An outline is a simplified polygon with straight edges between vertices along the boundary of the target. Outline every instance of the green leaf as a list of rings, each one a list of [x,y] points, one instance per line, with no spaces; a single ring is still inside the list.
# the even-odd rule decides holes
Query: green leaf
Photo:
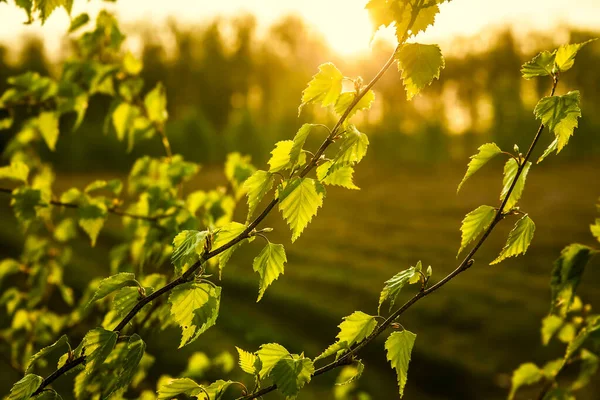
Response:
[[[291,158],[291,154],[295,143],[291,140],[285,140],[277,142],[274,149],[271,153],[272,155],[268,163],[270,165],[269,172],[277,172],[285,170],[290,169],[296,166],[303,166],[306,162],[306,154],[302,152],[299,155],[296,163],[292,163]]]
[[[71,23],[69,28],[68,33],[72,33],[79,29],[81,27],[88,23],[90,19],[88,14],[86,13],[82,13],[76,17],[71,20]]]
[[[294,137],[293,142],[291,149],[289,153],[289,161],[292,166],[296,165],[302,152],[303,147],[310,132],[314,126],[313,124],[303,124]]]
[[[458,192],[469,177],[473,175],[482,167],[489,161],[502,152],[500,148],[494,143],[488,143],[483,145],[478,148],[478,153],[470,157],[470,161],[465,175],[459,185],[457,191]]]
[[[138,107],[132,105],[126,102],[121,102],[115,109],[112,114],[112,118],[117,137],[120,141],[124,140],[133,125],[133,121],[140,115],[140,111]]]
[[[568,345],[564,359],[565,362],[568,362],[571,358],[581,347],[591,335],[596,335],[596,338],[600,332],[600,317],[593,317],[586,321],[587,325],[579,331],[577,335]]]
[[[335,384],[337,386],[349,385],[357,381],[362,375],[364,371],[364,365],[361,360],[356,360],[354,365],[344,367],[344,368],[338,377]]]
[[[127,52],[123,59],[123,70],[129,75],[133,76],[138,75],[142,71],[143,67],[143,62],[135,57],[131,52]],[[140,87],[141,89],[141,84]]]
[[[198,400],[222,400],[224,394],[228,387],[236,382],[231,381],[217,380],[207,387],[206,388],[206,393],[203,392],[198,395]]]
[[[350,347],[357,343],[359,343],[371,335],[377,325],[376,317],[364,313],[360,311],[356,311],[348,316],[343,318],[343,322],[339,325],[340,331],[337,336],[339,342],[346,342],[348,347]]]
[[[97,369],[104,361],[115,347],[118,336],[118,332],[109,331],[102,328],[96,328],[89,331],[85,336],[82,342],[85,350],[85,356],[86,360],[85,373],[89,375]]]
[[[236,200],[239,200],[245,193],[243,184],[255,171],[254,167],[250,162],[252,157],[248,156],[243,156],[239,153],[235,152],[228,154],[225,164],[225,174],[232,187]]]
[[[118,179],[114,179],[109,181],[101,180],[97,180],[87,185],[83,192],[88,193],[92,193],[96,191],[102,190],[106,190],[113,193],[117,197],[121,192],[123,187],[122,182]]]
[[[246,225],[236,222],[230,222],[221,228],[215,233],[214,240],[214,248],[217,249],[228,243],[239,236],[247,227]],[[222,252],[219,256],[219,277],[220,279],[224,268],[235,251],[244,243],[253,241],[255,237],[250,237],[239,242]]]
[[[99,285],[93,296],[87,304],[86,307],[99,300],[107,296],[113,292],[125,287],[131,286],[135,286],[142,287],[136,279],[135,281],[135,275],[132,273],[126,273],[124,272],[113,275],[102,280]]]
[[[540,163],[553,152],[557,150],[558,146],[558,138],[555,138],[544,152],[538,159],[536,163],[538,164]]]
[[[511,193],[509,198],[504,207],[503,211],[508,211],[514,208],[520,199],[523,193],[527,176],[532,164],[531,162],[527,162],[520,175]],[[504,169],[503,184],[503,188],[500,196],[500,200],[503,201],[505,197],[508,193],[518,172],[519,166],[516,160],[512,158],[510,158],[505,165]]]
[[[555,134],[557,141],[557,154],[567,145],[569,140],[578,124],[578,120],[581,116],[580,101],[580,95],[579,91],[571,91],[563,96],[551,96],[542,98],[535,107],[534,113],[537,119],[541,119],[542,123],[549,128],[549,130]]]
[[[38,215],[40,209],[47,206],[42,200],[42,191],[23,186],[14,190],[12,193],[11,205],[18,220],[22,223],[27,224]]]
[[[370,109],[375,99],[375,95],[372,90],[368,90],[354,106],[347,114],[346,120],[348,120],[353,116],[359,111],[366,110]],[[351,92],[345,92],[340,95],[335,105],[334,109],[337,114],[341,116],[347,111],[351,104],[355,100],[357,93],[353,91]]]
[[[0,179],[9,179],[19,181],[27,184],[27,181],[29,173],[29,167],[21,161],[13,161],[9,166],[1,167],[0,170]]]
[[[565,317],[575,295],[576,290],[581,280],[585,267],[596,251],[587,246],[579,244],[571,244],[562,250],[560,257],[555,261],[550,283],[551,291],[551,308],[550,312]]]
[[[112,311],[114,311],[114,317],[116,321],[115,325],[126,316],[140,299],[139,287],[135,286],[128,286],[122,288],[115,293],[112,304]],[[145,294],[149,294],[147,289]]]
[[[11,389],[7,400],[25,400],[29,399],[32,394],[38,389],[43,381],[43,378],[40,376],[32,374],[26,374],[22,379],[15,383]]]
[[[64,7],[70,14],[71,7],[73,2],[69,0],[36,0],[36,10],[38,10],[42,23],[42,25],[57,7]]]
[[[580,354],[581,363],[580,364],[580,370],[579,374],[577,378],[571,385],[571,390],[578,390],[588,385],[595,374],[598,370],[600,363],[600,358],[596,355],[587,350],[583,349]]]
[[[294,399],[301,389],[310,381],[315,369],[312,361],[308,358],[295,355],[284,357],[278,361],[271,371],[270,375],[280,392],[288,399]]]
[[[416,266],[412,266],[409,268],[400,272],[385,282],[384,288],[380,294],[378,310],[378,314],[382,305],[386,300],[390,299],[390,312],[393,307],[398,295],[406,283],[412,284],[418,282],[420,277],[420,272],[422,268],[422,264],[420,260]]]
[[[577,53],[586,45],[596,40],[595,38],[584,42],[575,44],[571,44],[563,45],[558,48],[556,52],[555,63],[557,68],[562,72],[569,70],[574,64]]]
[[[253,270],[259,273],[260,277],[259,292],[257,302],[261,300],[268,286],[278,278],[280,274],[284,274],[284,265],[287,261],[284,246],[280,244],[273,244],[269,242],[263,249],[253,262]]]
[[[302,102],[299,108],[299,114],[304,105],[310,103],[319,103],[324,107],[330,106],[335,104],[342,89],[343,74],[331,63],[326,63],[319,66],[319,72],[313,76],[307,87],[303,92],[302,97]]]
[[[261,365],[260,360],[257,355],[246,351],[236,346],[239,356],[239,364],[242,370],[247,373],[253,375],[258,375],[261,369]]]
[[[561,328],[564,322],[563,318],[555,315],[547,315],[542,321],[541,335],[542,339],[542,344],[547,345],[551,339],[554,334]]]
[[[258,170],[243,183],[244,190],[247,192],[248,211],[248,215],[247,219],[250,220],[258,205],[267,193],[272,189],[274,182],[274,175],[266,171]]]
[[[509,234],[506,245],[505,245],[500,254],[495,260],[489,264],[492,265],[499,263],[507,258],[517,256],[521,254],[525,254],[533,238],[535,227],[535,223],[526,215],[519,219]]]
[[[521,71],[523,78],[528,79],[540,76],[547,76],[553,74],[554,67],[556,54],[556,50],[552,52],[546,51],[541,52],[537,55],[531,60],[522,65]]]
[[[460,254],[466,246],[474,240],[491,225],[496,215],[496,208],[489,206],[483,205],[467,214],[462,222],[461,228],[460,228],[462,235],[460,248],[457,254]]]
[[[79,226],[89,235],[91,242],[91,246],[94,247],[99,233],[103,226],[107,216],[107,209],[103,202],[95,201],[83,206],[79,207]]]
[[[348,165],[354,165],[361,161],[365,157],[369,143],[367,135],[357,130],[355,126],[351,125],[348,126],[346,134],[342,138],[339,149],[327,174],[332,173],[337,168]]]
[[[297,177],[288,182],[284,189],[280,191],[279,200],[279,208],[292,231],[292,243],[296,240],[311,220],[316,214],[318,209],[322,206],[325,193],[324,187],[316,180],[309,178],[301,178]]]
[[[128,341],[124,356],[122,359],[121,369],[115,384],[111,389],[113,390],[104,397],[109,398],[109,395],[122,388],[126,388],[131,382],[138,371],[138,366],[144,354],[146,346],[144,342],[139,335],[133,334]]]
[[[402,77],[407,94],[408,101],[410,100],[424,88],[432,83],[434,79],[439,79],[440,73],[445,66],[445,62],[440,49],[438,45],[426,45],[414,43],[404,44],[395,56],[398,63],[398,68],[402,73]]]
[[[68,339],[66,335],[62,335],[57,341],[50,345],[43,348],[33,355],[29,360],[26,365],[25,373],[30,373],[35,363],[38,359],[46,356],[54,350],[68,343]]]
[[[519,366],[513,373],[511,381],[511,390],[508,398],[510,400],[514,399],[514,397],[519,388],[527,385],[531,385],[538,382],[543,379],[544,376],[542,372],[539,367],[532,363],[526,363]]]
[[[1,284],[4,278],[10,275],[12,275],[18,273],[21,269],[21,264],[15,260],[13,259],[5,259],[1,261],[0,262],[0,284]]]
[[[159,82],[153,90],[148,93],[145,97],[144,102],[146,109],[148,118],[154,122],[163,123],[168,119],[167,106],[166,91],[164,85]]]
[[[196,262],[203,251],[208,232],[206,231],[184,230],[176,235],[173,241],[173,245],[174,249],[171,257],[171,261],[178,271],[182,270],[186,264],[190,265]]]
[[[263,379],[269,376],[273,368],[282,358],[291,356],[287,349],[280,345],[275,343],[267,344],[261,345],[260,349],[257,352],[257,356],[259,357],[261,364],[260,376],[262,380]]]
[[[416,338],[416,335],[406,330],[399,332],[393,332],[386,341],[385,346],[387,353],[387,360],[391,362],[392,367],[396,370],[398,379],[400,397],[402,398],[407,379],[407,376],[412,349]]]
[[[62,400],[62,398],[57,392],[52,389],[46,389],[41,393],[37,395],[32,399],[39,400]]]
[[[361,190],[353,182],[354,167],[347,165],[336,168],[330,168],[334,165],[333,161],[326,161],[317,167],[316,173],[319,181],[324,184],[343,187],[348,189],[357,190]]]
[[[593,236],[600,242],[600,219],[596,219],[595,224],[591,225],[590,224],[590,229]]]
[[[35,122],[38,130],[48,146],[50,150],[54,151],[56,147],[56,143],[58,139],[59,133],[59,123],[58,114],[54,112],[47,111],[40,113]]]
[[[175,322],[179,324],[182,329],[182,338],[179,348],[190,343],[198,338],[198,336],[214,325],[218,316],[221,292],[221,287],[215,287],[207,283],[202,283],[188,282],[173,289],[169,297],[168,301],[171,305],[170,312]]]
[[[158,389],[157,393],[158,395],[157,400],[169,400],[174,398],[179,395],[196,396],[203,392],[202,386],[201,386],[194,381],[188,378],[181,378],[177,379],[171,379],[161,385]]]

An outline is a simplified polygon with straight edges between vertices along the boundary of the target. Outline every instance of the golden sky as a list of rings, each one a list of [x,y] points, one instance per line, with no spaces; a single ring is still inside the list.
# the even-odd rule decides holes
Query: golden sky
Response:
[[[191,24],[216,15],[233,15],[243,12],[250,12],[256,15],[261,22],[269,23],[286,14],[293,13],[300,14],[320,31],[334,49],[347,54],[368,51],[371,29],[364,6],[367,0],[169,0],[119,0],[115,5],[97,0],[76,0],[73,15],[86,11],[93,15],[102,7],[113,8],[124,22],[143,20],[159,24],[171,16],[182,23]],[[435,27],[426,33],[425,40],[442,41],[461,35],[473,35],[490,26],[511,25],[522,31],[534,29],[547,30],[560,24],[572,24],[600,29],[600,0],[454,0],[443,5]],[[36,33],[46,37],[51,53],[53,46],[57,46],[69,23],[66,13],[62,10],[52,15],[43,28],[38,25],[28,26],[21,24],[25,19],[24,13],[15,6],[13,0],[12,4],[0,4],[0,42],[9,43],[23,33]]]

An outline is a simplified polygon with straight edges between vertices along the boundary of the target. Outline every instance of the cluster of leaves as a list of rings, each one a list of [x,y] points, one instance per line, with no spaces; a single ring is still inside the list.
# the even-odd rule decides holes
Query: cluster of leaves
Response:
[[[12,347],[13,366],[26,374],[12,389],[8,399],[59,397],[33,369],[43,367],[51,355],[59,355],[56,377],[75,371],[75,398],[124,398],[131,388],[141,399],[155,395],[138,387],[153,362],[140,335],[132,332],[149,326],[181,328],[180,347],[190,344],[217,322],[222,291],[209,272],[218,271],[219,278],[236,250],[260,237],[267,241],[251,263],[258,276],[258,302],[263,298],[268,287],[283,274],[287,258],[284,245],[269,242],[270,228],[256,229],[269,212],[277,207],[291,230],[291,241],[296,241],[323,205],[327,187],[336,186],[356,190],[353,170],[366,155],[370,139],[352,123],[353,116],[370,108],[375,98],[372,87],[393,62],[398,65],[409,100],[440,75],[445,63],[438,46],[405,42],[432,25],[443,0],[370,0],[366,6],[377,30],[382,26],[395,26],[399,44],[393,56],[371,83],[364,85],[361,77],[348,78],[332,63],[322,64],[303,92],[299,109],[312,104],[327,108],[340,117],[333,129],[319,124],[303,124],[292,139],[276,143],[265,170],[256,169],[249,158],[237,153],[229,154],[223,170],[229,187],[186,193],[185,186],[199,171],[199,166],[173,154],[166,133],[168,115],[166,93],[161,83],[147,92],[139,76],[143,63],[121,48],[125,38],[112,14],[101,10],[94,25],[75,39],[76,56],[65,64],[59,80],[30,73],[10,78],[11,87],[0,98],[0,106],[10,116],[0,122],[0,127],[11,128],[23,113],[27,115],[6,150],[10,164],[0,168],[0,178],[15,181],[17,186],[9,191],[15,215],[28,235],[21,260],[4,260],[0,265],[0,279],[10,274],[23,275],[0,299],[13,323],[1,335]],[[358,311],[342,319],[337,340],[314,359],[291,352],[277,343],[263,344],[254,354],[238,348],[240,368],[254,380],[254,389],[232,380],[205,381],[195,362],[180,378],[163,377],[156,386],[159,400],[184,395],[210,400],[219,400],[228,389],[236,386],[246,400],[277,389],[290,400],[315,376],[337,367],[344,367],[335,396],[345,398],[365,369],[356,352],[390,327],[394,329],[385,342],[387,358],[397,373],[400,397],[404,392],[415,335],[395,321],[404,310],[451,279],[452,273],[434,286],[427,287],[433,270],[418,263],[387,280],[379,298],[377,316]],[[126,143],[129,150],[141,139],[161,138],[167,157],[142,157],[133,164],[125,185],[119,179],[94,181],[82,190],[74,187],[58,195],[53,192],[54,172],[37,154],[41,144],[55,151],[59,135],[78,128],[85,116],[91,95],[111,96],[112,104],[105,120],[105,130]],[[482,206],[468,214],[462,224],[461,251],[478,237],[482,237],[459,268],[458,273],[472,264],[471,257],[495,225],[507,216],[522,214],[495,263],[525,253],[536,229],[531,219],[517,208],[530,167],[529,155],[507,153],[492,143],[483,145],[470,162],[463,182],[499,153],[511,156],[505,165],[500,207]],[[546,125],[557,138],[538,162],[553,151],[560,151],[567,143],[581,115],[578,91],[554,97],[559,75],[573,66],[574,57],[584,44],[563,46],[552,53],[543,53],[523,66],[523,77],[552,76],[552,95],[541,100],[534,113],[542,122],[538,136]],[[123,240],[110,251],[110,277],[94,280],[78,300],[61,279],[65,269],[69,268],[72,252],[68,243],[77,236],[77,225],[88,235],[93,247],[110,214],[122,217]],[[556,308],[574,309],[571,303],[578,280],[573,277],[575,254],[565,258],[553,282]],[[44,20],[58,5],[71,10],[71,0],[19,1],[30,17]],[[84,321],[95,310],[105,315],[99,326],[87,332],[74,350],[64,333]],[[54,287],[73,310],[63,316],[46,307]],[[393,311],[405,285],[420,284],[420,290],[409,302]],[[245,223],[232,221],[236,204],[246,195],[248,211]],[[227,355],[210,362],[198,355],[200,365],[221,365],[225,375],[233,368]],[[326,132],[323,144],[314,152],[305,148],[308,136]],[[76,33],[90,22],[89,15],[73,17],[69,33]],[[332,363],[317,369],[315,363],[334,356]],[[390,305],[387,319],[379,314],[385,301]],[[353,90],[344,90],[344,80],[353,82]],[[170,259],[173,270],[160,268]],[[566,325],[566,313],[558,314]],[[260,204],[268,203],[259,214]],[[599,232],[598,222],[591,230]]]
[[[584,304],[576,292],[582,278],[586,266],[590,260],[599,250],[583,244],[572,244],[563,249],[559,258],[555,261],[550,283],[551,293],[550,313],[542,320],[541,333],[542,344],[546,346],[554,338],[566,345],[564,356],[548,362],[541,367],[531,362],[522,364],[513,372],[511,390],[508,399],[513,399],[518,390],[525,386],[532,385],[543,386],[540,398],[545,400],[574,399],[577,391],[583,388],[593,380],[600,366],[600,314],[593,314],[591,304]],[[576,376],[571,381],[565,381],[564,376]],[[596,234],[592,225],[592,231],[600,243],[600,239]],[[577,374],[571,373],[578,369]]]

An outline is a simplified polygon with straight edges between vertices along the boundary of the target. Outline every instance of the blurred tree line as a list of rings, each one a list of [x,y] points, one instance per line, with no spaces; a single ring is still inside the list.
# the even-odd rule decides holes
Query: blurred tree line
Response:
[[[299,18],[291,16],[282,19],[262,32],[254,17],[245,15],[231,18],[217,18],[199,27],[181,27],[172,21],[166,29],[155,29],[141,23],[126,29],[130,43],[137,44],[144,64],[143,77],[149,91],[159,80],[166,84],[171,119],[167,129],[174,150],[191,160],[206,164],[223,162],[227,152],[236,151],[251,154],[258,163],[267,159],[269,150],[275,141],[291,137],[302,122],[314,119],[311,113],[322,111],[305,108],[298,119],[297,111],[302,90],[321,62],[331,60],[348,76],[362,75],[369,80],[389,56],[392,48],[388,42],[375,41],[371,54],[347,59],[336,54]],[[549,83],[542,80],[524,81],[519,72],[521,64],[539,50],[562,44],[542,34],[529,37],[526,52],[508,29],[494,33],[491,42],[482,49],[470,50],[481,38],[456,40],[446,54],[446,66],[441,78],[413,102],[408,103],[398,73],[393,71],[385,75],[376,89],[377,99],[372,110],[359,125],[372,136],[371,159],[418,163],[430,163],[467,158],[481,142],[494,141],[506,148],[527,142],[538,125],[532,113],[536,100],[548,91]],[[136,158],[145,153],[162,154],[159,141],[141,143],[127,156],[124,144],[118,142],[111,125],[105,118],[110,109],[110,99],[97,96],[91,100],[83,125],[76,133],[60,132],[71,138],[59,141],[57,152],[45,155],[62,171],[85,172],[100,168],[126,170]],[[566,149],[563,160],[600,153],[600,113],[593,112],[600,107],[600,75],[596,66],[600,64],[600,46],[595,44],[586,48],[578,57],[578,62],[588,68],[578,68],[564,79],[565,86],[581,88],[584,118],[571,146]],[[0,46],[0,91],[5,91],[7,77],[29,70],[52,75],[61,74],[55,65],[46,58],[43,42],[39,38],[27,37],[18,57],[13,57],[9,48]],[[591,32],[570,30],[570,42],[579,42],[598,35]],[[67,38],[64,52],[59,58],[68,60],[70,49]],[[6,144],[10,132],[0,135],[0,149]],[[335,116],[331,113],[318,116],[333,123]]]

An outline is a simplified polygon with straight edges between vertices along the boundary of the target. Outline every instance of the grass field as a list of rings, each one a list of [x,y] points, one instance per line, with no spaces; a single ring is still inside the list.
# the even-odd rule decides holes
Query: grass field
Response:
[[[145,335],[149,350],[158,360],[151,372],[154,378],[169,370],[173,376],[185,369],[186,354],[201,350],[213,356],[225,349],[234,352],[234,344],[253,351],[262,343],[279,342],[295,352],[303,351],[312,358],[333,342],[341,318],[356,310],[376,314],[379,293],[385,280],[420,260],[434,268],[433,281],[438,280],[457,266],[456,252],[460,241],[459,226],[464,214],[481,204],[497,205],[501,179],[501,164],[497,160],[469,182],[460,194],[456,195],[456,187],[464,171],[462,166],[448,165],[426,168],[414,166],[363,165],[354,180],[362,189],[360,193],[337,188],[330,188],[323,208],[298,241],[290,245],[288,228],[274,212],[263,225],[275,227],[271,241],[285,244],[288,257],[285,274],[269,288],[264,299],[256,305],[258,282],[251,269],[252,258],[260,251],[262,243],[252,243],[236,253],[224,273],[221,313],[217,325],[196,342],[182,350],[176,350],[179,333],[175,330]],[[549,308],[549,275],[554,261],[564,246],[573,242],[594,243],[588,227],[597,215],[596,205],[600,190],[600,163],[558,164],[551,160],[530,172],[521,209],[529,213],[537,225],[534,240],[526,256],[506,261],[494,267],[488,265],[500,250],[512,224],[508,222],[501,224],[476,256],[475,266],[438,292],[416,304],[400,320],[403,326],[417,334],[405,399],[493,399],[505,397],[510,373],[520,362],[533,361],[540,363],[559,357],[563,351],[560,346],[543,347],[539,340],[540,321]],[[108,265],[107,247],[119,239],[119,219],[112,218],[97,247],[91,251],[84,243],[76,245],[79,254],[66,274],[72,286],[81,287],[93,276],[107,275]],[[381,339],[367,347],[362,356],[367,368],[359,385],[377,399],[397,399],[396,377],[386,362]],[[3,256],[17,253],[20,238],[14,234],[16,226],[5,198],[0,207],[2,221],[0,247]],[[587,272],[579,293],[600,310],[600,259],[595,259]],[[316,378],[299,399],[330,399],[336,372]],[[82,186],[93,178],[79,176],[61,179],[58,190],[72,186]],[[219,172],[203,171],[202,186],[219,181]],[[600,383],[595,383],[580,399],[594,399],[600,391]],[[414,289],[410,287],[402,296],[407,299]],[[244,218],[244,206],[239,211],[239,220]],[[69,387],[66,378],[58,386]]]

